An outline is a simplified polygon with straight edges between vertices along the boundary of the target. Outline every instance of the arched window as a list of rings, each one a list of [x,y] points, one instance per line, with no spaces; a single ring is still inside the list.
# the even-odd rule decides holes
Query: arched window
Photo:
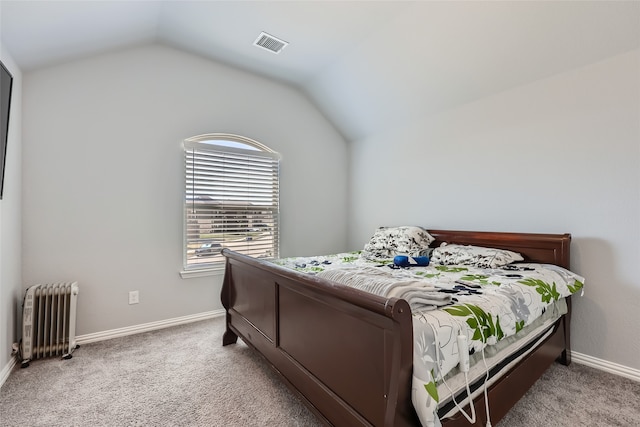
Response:
[[[242,136],[227,134],[207,134],[184,139],[185,166],[184,233],[184,271],[220,269],[224,266],[224,257],[219,253],[223,247],[252,256],[263,258],[275,258],[279,256],[279,154],[259,142]]]

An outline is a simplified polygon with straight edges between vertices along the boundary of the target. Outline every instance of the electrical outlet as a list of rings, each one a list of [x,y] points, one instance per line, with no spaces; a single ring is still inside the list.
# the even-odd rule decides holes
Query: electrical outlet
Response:
[[[139,291],[130,291],[129,294],[129,304],[138,304],[139,302]]]

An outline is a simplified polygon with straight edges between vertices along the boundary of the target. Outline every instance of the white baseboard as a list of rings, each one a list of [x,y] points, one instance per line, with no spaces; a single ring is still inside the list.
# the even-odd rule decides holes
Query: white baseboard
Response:
[[[184,324],[213,318],[222,316],[226,313],[224,309],[207,312],[175,318],[127,327],[110,330],[94,333],[76,336],[76,343],[80,345],[100,341],[121,337],[151,331]]]
[[[16,356],[12,356],[9,361],[5,366],[0,373],[0,388],[3,385],[9,376],[13,369],[18,363],[18,357]]]
[[[591,367],[640,382],[640,370],[628,367],[601,359],[571,351],[571,357],[573,362]]]

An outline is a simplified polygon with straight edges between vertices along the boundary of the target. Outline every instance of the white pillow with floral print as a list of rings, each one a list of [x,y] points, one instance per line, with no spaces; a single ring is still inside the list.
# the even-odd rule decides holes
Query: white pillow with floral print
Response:
[[[402,226],[398,227],[381,227],[376,230],[374,234],[364,248],[361,254],[362,258],[373,260],[394,258],[397,255],[418,256],[427,250],[431,242],[435,240],[425,229],[415,226]]]
[[[444,243],[439,247],[434,249],[431,255],[430,261],[432,265],[469,265],[484,268],[497,268],[515,262],[524,260],[521,254],[507,250],[467,245],[450,244]]]

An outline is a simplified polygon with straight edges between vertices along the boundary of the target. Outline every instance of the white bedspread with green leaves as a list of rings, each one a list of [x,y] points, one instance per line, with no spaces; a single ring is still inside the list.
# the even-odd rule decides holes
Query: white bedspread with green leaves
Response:
[[[543,314],[551,304],[582,289],[584,278],[563,268],[547,264],[515,264],[501,268],[485,269],[469,266],[434,266],[391,269],[392,260],[370,261],[360,257],[358,252],[322,256],[275,259],[276,264],[303,272],[318,275],[386,297],[402,297],[402,286],[388,285],[390,278],[404,284],[412,292],[405,295],[412,308],[414,343],[414,354],[412,395],[413,403],[423,425],[428,426],[440,426],[437,416],[439,381],[458,365],[459,357],[456,337],[461,333],[468,336],[470,354],[482,351],[485,346],[493,345],[506,337],[513,336]],[[423,287],[428,294],[423,305],[418,297],[414,302],[415,290]],[[443,295],[446,300],[445,304],[429,304],[437,295]],[[367,285],[365,279],[369,275],[377,280],[376,286]]]

